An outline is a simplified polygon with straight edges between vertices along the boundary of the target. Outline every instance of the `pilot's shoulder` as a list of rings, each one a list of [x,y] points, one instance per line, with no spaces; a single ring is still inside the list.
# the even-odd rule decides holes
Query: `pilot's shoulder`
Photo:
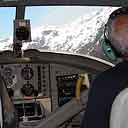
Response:
[[[94,80],[93,83],[99,83],[104,82],[102,83],[108,82],[117,78],[122,74],[122,72],[121,74],[122,70],[120,70],[120,65],[117,65],[117,66],[109,68],[109,69],[102,72],[97,75]]]
[[[107,82],[108,81],[110,76],[112,76],[113,72],[111,70],[107,70],[97,75],[93,81],[92,85],[93,84],[100,83],[104,83],[106,81]]]
[[[122,62],[116,65],[117,66],[112,67],[107,70],[106,69],[103,73],[102,71],[99,75],[97,75],[94,81],[95,82],[107,82],[116,80],[121,77],[122,77],[123,74],[123,76],[127,74],[126,73],[128,74],[128,62]]]

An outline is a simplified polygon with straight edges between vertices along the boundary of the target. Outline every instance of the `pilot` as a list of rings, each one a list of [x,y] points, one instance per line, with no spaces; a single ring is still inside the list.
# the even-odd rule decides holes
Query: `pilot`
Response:
[[[105,25],[104,38],[105,43],[106,47],[106,51],[104,51],[114,55],[117,59],[121,60],[120,62],[116,64],[116,66],[109,69],[98,75],[92,83],[89,93],[87,107],[85,111],[81,125],[81,128],[111,128],[110,125],[110,121],[111,109],[114,101],[118,94],[126,88],[128,88],[128,7],[121,7],[123,8],[119,8],[110,14],[107,24]]]

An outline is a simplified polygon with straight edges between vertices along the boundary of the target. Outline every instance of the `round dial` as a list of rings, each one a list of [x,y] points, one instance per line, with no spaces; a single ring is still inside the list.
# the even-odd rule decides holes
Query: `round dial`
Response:
[[[12,71],[13,72],[11,68],[7,67],[5,69],[4,67],[3,73],[4,77],[8,78],[12,77],[12,73],[13,75]]]
[[[26,85],[25,83],[21,89],[22,94],[26,96],[31,96],[33,94],[34,90],[34,88],[32,84],[28,83]]]
[[[33,72],[32,68],[28,67],[24,67],[21,72],[21,76],[26,80],[28,80],[32,79],[34,73]]]

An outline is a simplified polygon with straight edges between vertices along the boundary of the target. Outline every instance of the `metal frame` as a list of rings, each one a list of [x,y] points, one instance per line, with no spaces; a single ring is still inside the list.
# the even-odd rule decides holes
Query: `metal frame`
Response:
[[[82,6],[127,6],[128,4],[128,0],[1,0],[0,2],[0,6],[3,7],[9,7],[24,6],[46,6],[61,5],[68,5],[68,6],[72,5],[72,6],[74,5],[79,6],[77,5]]]
[[[24,19],[25,17],[25,6],[17,6],[16,9],[16,14],[15,19]]]

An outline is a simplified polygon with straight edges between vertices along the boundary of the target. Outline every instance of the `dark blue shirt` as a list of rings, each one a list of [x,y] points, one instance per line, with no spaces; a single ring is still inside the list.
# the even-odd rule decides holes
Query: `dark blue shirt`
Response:
[[[120,92],[123,89],[128,87],[128,61],[125,61],[118,64],[114,67],[100,74],[93,82],[91,86],[89,95],[88,100],[87,108],[86,108],[85,112],[81,126],[81,128],[109,128],[109,123],[111,108],[113,102],[115,98]]]

